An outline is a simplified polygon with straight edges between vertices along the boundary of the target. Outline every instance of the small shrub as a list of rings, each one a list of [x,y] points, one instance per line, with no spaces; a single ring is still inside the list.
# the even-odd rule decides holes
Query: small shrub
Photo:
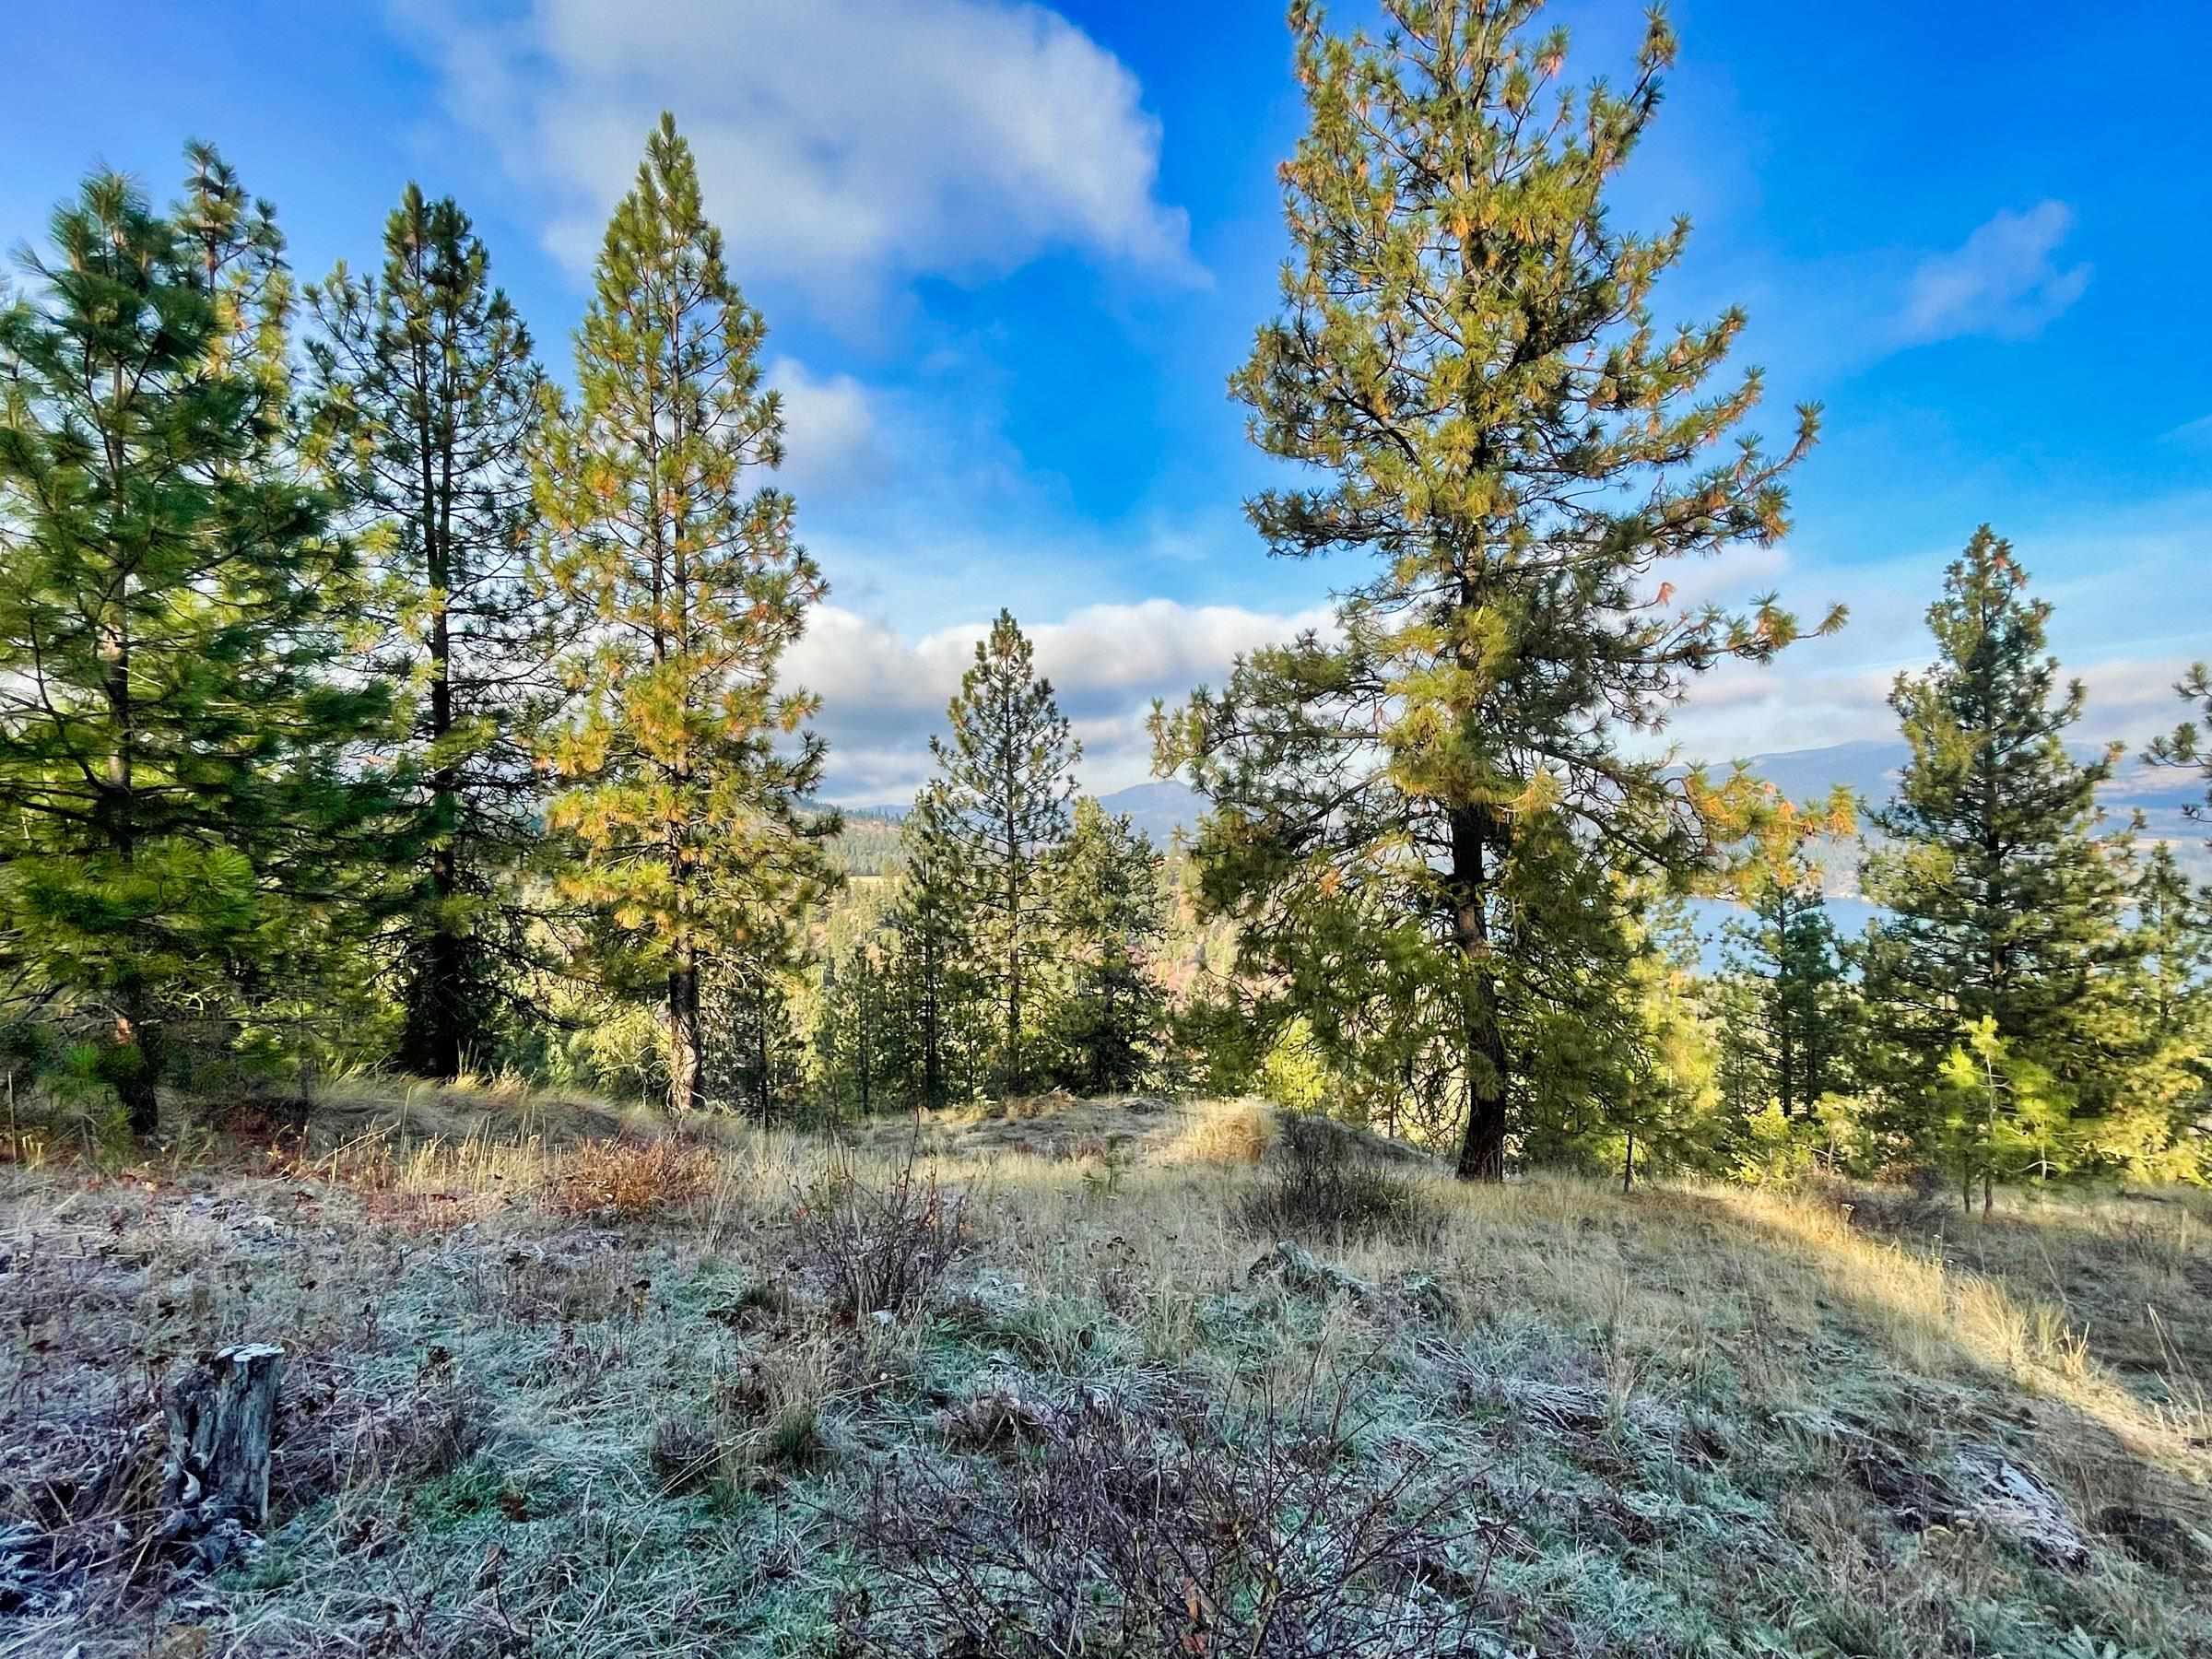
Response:
[[[863,1180],[849,1156],[840,1154],[802,1198],[794,1219],[801,1250],[828,1283],[833,1308],[858,1320],[880,1312],[898,1317],[919,1310],[965,1242],[964,1202],[942,1193],[934,1166],[918,1171],[912,1157],[882,1182]]]
[[[847,1650],[866,1653],[955,1653],[985,1659],[1082,1652],[1144,1657],[1236,1653],[1268,1659],[1477,1655],[1501,1651],[1481,1619],[1490,1560],[1509,1533],[1501,1521],[1478,1513],[1478,1488],[1467,1477],[1425,1483],[1418,1460],[1394,1472],[1366,1467],[1343,1431],[1343,1411],[1217,1414],[1173,1431],[1086,1394],[1063,1406],[1038,1406],[950,1426],[994,1450],[1023,1442],[1033,1450],[1006,1463],[1004,1481],[978,1482],[965,1466],[924,1457],[893,1460],[877,1469],[861,1514],[861,1547],[902,1593],[871,1607],[848,1606],[841,1620]]]
[[[656,1422],[647,1445],[647,1458],[663,1496],[675,1496],[700,1489],[712,1480],[723,1452],[722,1442],[710,1425],[692,1416],[669,1416]]]
[[[711,1399],[710,1419],[677,1418],[661,1424],[647,1450],[665,1491],[679,1491],[714,1481],[734,1491],[759,1490],[780,1477],[818,1468],[830,1461],[831,1451],[822,1422],[822,1412],[834,1389],[835,1354],[818,1339],[776,1347],[765,1358],[742,1364],[717,1385]]]
[[[1413,1180],[1380,1164],[1363,1151],[1352,1133],[1324,1117],[1291,1116],[1282,1125],[1280,1162],[1270,1177],[1241,1201],[1238,1218],[1248,1231],[1264,1238],[1300,1234],[1354,1241],[1380,1236],[1408,1240],[1432,1233],[1440,1221],[1434,1206]]]
[[[1926,1166],[1901,1171],[1893,1180],[1848,1186],[1852,1225],[1893,1236],[1917,1238],[1939,1235],[1948,1227],[1958,1205],[1948,1177],[1942,1171]]]
[[[616,1139],[583,1143],[563,1154],[556,1168],[548,1203],[563,1215],[633,1220],[688,1206],[710,1190],[716,1168],[711,1150],[668,1139],[641,1140]]]
[[[1120,1194],[1124,1179],[1133,1161],[1124,1145],[1118,1140],[1099,1142],[1095,1149],[1086,1153],[1082,1178],[1086,1190],[1096,1197],[1108,1198]]]

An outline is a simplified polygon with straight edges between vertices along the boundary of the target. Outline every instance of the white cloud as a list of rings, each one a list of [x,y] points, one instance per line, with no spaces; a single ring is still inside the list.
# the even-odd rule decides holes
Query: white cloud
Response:
[[[700,159],[710,212],[724,229],[741,282],[763,277],[799,286],[829,312],[859,292],[924,273],[971,279],[1005,272],[1052,247],[1070,247],[1184,280],[1202,276],[1190,255],[1187,215],[1156,198],[1161,126],[1143,107],[1138,79],[1118,58],[1052,9],[1004,0],[532,0],[521,18],[489,18],[467,0],[394,0],[438,60],[453,115],[490,141],[508,171],[546,198],[548,246],[574,269],[589,265],[608,208],[630,182],[647,132],[663,109],[672,110]]]
[[[1959,546],[1934,546],[1886,560],[1840,560],[1783,547],[1684,567],[1682,602],[1735,606],[1771,587],[1808,621],[1842,601],[1853,616],[1840,634],[1800,641],[1767,668],[1730,662],[1698,678],[1659,744],[1673,743],[1686,759],[1714,761],[1896,735],[1887,699],[1896,674],[1924,670],[1935,653],[1924,619]],[[2212,498],[2188,493],[2102,519],[2008,525],[2037,594],[2053,602],[2051,648],[2089,693],[2081,740],[2124,739],[2134,748],[2181,716],[2171,685],[2202,646],[2172,596],[2200,589],[2205,544],[2197,525],[2212,518]],[[1084,786],[1104,792],[1143,780],[1150,765],[1144,718],[1155,696],[1175,702],[1198,683],[1220,684],[1236,653],[1333,622],[1327,605],[1200,605],[1158,597],[1085,605],[1053,618],[1046,594],[1082,586],[1065,573],[1076,556],[1058,544],[1041,544],[1034,562],[1044,571],[1039,586],[1011,600],[1085,745]],[[953,591],[970,595],[967,620],[933,623],[896,599],[825,605],[787,662],[788,677],[824,695],[821,729],[831,744],[830,798],[855,803],[902,801],[930,771],[927,746],[986,626],[976,594],[994,602],[1021,583],[979,576]],[[1011,559],[1010,544],[991,544],[998,559]]]
[[[1833,601],[1848,605],[1851,621],[1838,634],[1794,644],[1768,667],[1727,662],[1696,681],[1667,735],[1688,758],[1715,760],[1896,735],[1896,717],[1886,702],[1896,674],[1921,672],[1936,654],[1924,619],[1959,546],[1873,561],[1846,562],[1785,554],[1783,571],[1746,572],[1782,589],[1784,599],[1808,621]],[[2083,741],[2125,740],[2132,747],[2180,718],[2171,683],[2202,647],[2194,636],[2195,613],[2181,597],[2202,593],[2206,541],[2200,526],[2212,499],[2197,491],[2095,519],[2002,526],[2031,576],[2030,595],[2051,601],[2050,647],[2065,677],[2082,679],[2088,698],[2078,735]]]
[[[1972,334],[2019,339],[2033,335],[2072,305],[2086,289],[2091,272],[2087,263],[2061,266],[2055,254],[2073,226],[2073,211],[2062,201],[2045,200],[2022,214],[2003,210],[1977,228],[1957,250],[1923,260],[1909,285],[1900,327],[1906,343],[1924,343]]]
[[[1025,623],[1041,675],[1050,679],[1084,747],[1083,787],[1102,793],[1141,781],[1149,774],[1149,745],[1143,724],[1154,697],[1177,701],[1200,683],[1220,684],[1237,654],[1329,623],[1327,611],[1276,613],[1153,598],[1137,603],[1083,606],[1058,621]],[[928,737],[944,730],[946,708],[989,624],[982,620],[942,628],[910,641],[886,623],[828,603],[811,618],[807,632],[785,659],[785,680],[821,694],[824,712],[817,725],[831,745],[830,798],[855,803],[892,802],[908,796],[929,771]]]
[[[890,462],[877,415],[879,397],[849,373],[817,375],[796,359],[782,357],[770,364],[768,382],[780,394],[785,428],[785,460],[778,484],[805,499],[812,491],[865,488],[881,477]]]

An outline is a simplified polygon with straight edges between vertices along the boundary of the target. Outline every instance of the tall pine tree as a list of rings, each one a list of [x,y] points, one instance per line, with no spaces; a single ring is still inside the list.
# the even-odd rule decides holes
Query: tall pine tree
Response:
[[[1001,1014],[997,1074],[1001,1089],[1016,1089],[1028,1079],[1034,1010],[1030,1005],[1053,937],[1054,889],[1051,864],[1066,835],[1079,750],[1049,682],[1035,674],[1033,648],[1009,612],[1001,610],[949,705],[950,742],[933,736],[931,748],[942,771],[935,815],[981,924],[990,988]]]
[[[516,897],[514,873],[535,841],[539,782],[530,751],[538,728],[556,712],[547,619],[526,577],[533,515],[528,462],[541,380],[528,332],[489,276],[488,253],[451,198],[430,202],[411,183],[385,225],[382,273],[357,280],[342,264],[307,297],[322,330],[310,343],[314,415],[328,463],[347,501],[381,547],[385,640],[379,665],[406,691],[415,798],[393,830],[405,872],[398,946],[406,1013],[400,1064],[418,1074],[450,1078],[484,1039],[508,971],[528,954],[528,914]]]
[[[1160,856],[1127,816],[1110,816],[1094,797],[1077,801],[1071,831],[1057,865],[1059,925],[1068,982],[1054,1029],[1065,1056],[1062,1069],[1075,1088],[1090,1094],[1126,1092],[1138,1088],[1157,1066],[1160,1036],[1167,1022],[1167,1001],[1149,959],[1166,928],[1166,899]]]
[[[665,114],[630,192],[615,209],[598,261],[594,299],[576,339],[577,397],[550,394],[535,479],[547,580],[588,628],[568,661],[580,704],[547,751],[562,784],[547,811],[550,827],[575,838],[579,853],[563,886],[599,913],[602,966],[625,989],[656,988],[665,1011],[671,1104],[694,1109],[707,1099],[700,1063],[702,967],[711,955],[781,947],[783,917],[820,897],[831,881],[819,844],[838,821],[803,809],[820,778],[825,747],[807,724],[818,700],[779,685],[780,660],[827,589],[817,566],[794,539],[791,496],[755,481],[782,459],[781,402],[760,383],[764,324],[727,273],[721,235],[704,216],[695,159]]]
[[[1385,1],[1386,37],[1332,37],[1312,0],[1295,0],[1290,16],[1309,126],[1281,174],[1293,255],[1282,277],[1283,308],[1231,383],[1262,450],[1330,474],[1317,488],[1263,492],[1247,512],[1277,557],[1367,553],[1373,568],[1339,600],[1339,632],[1255,653],[1158,731],[1162,766],[1186,766],[1216,807],[1198,846],[1211,904],[1240,917],[1250,976],[1326,996],[1331,971],[1305,955],[1318,906],[1350,903],[1430,984],[1445,1015],[1422,1059],[1463,1100],[1462,1176],[1502,1175],[1514,1102],[1541,1057],[1524,1033],[1620,931],[1610,884],[1590,870],[1600,842],[1626,872],[1688,876],[1754,826],[1751,791],[1671,776],[1663,759],[1623,753],[1620,735],[1657,727],[1694,677],[1728,657],[1763,663],[1798,636],[1797,622],[1769,597],[1741,615],[1678,605],[1664,572],[1674,561],[1774,539],[1786,528],[1783,474],[1814,439],[1811,409],[1779,456],[1734,433],[1761,395],[1758,371],[1712,385],[1744,325],[1740,312],[1661,335],[1651,317],[1653,289],[1686,246],[1687,220],[1651,239],[1615,229],[1606,196],[1655,114],[1675,37],[1654,15],[1625,88],[1564,88],[1565,35],[1528,33],[1538,0]]]
[[[290,900],[329,901],[339,890],[337,841],[371,791],[338,765],[340,746],[382,718],[373,694],[331,685],[324,670],[339,653],[328,596],[348,589],[348,550],[328,529],[326,501],[300,477],[288,447],[284,344],[290,296],[272,211],[250,200],[212,148],[191,146],[185,198],[163,217],[121,175],[97,174],[53,218],[50,252],[31,258],[32,292],[0,317],[0,813],[9,823],[0,947],[36,987],[104,1017],[103,1066],[141,1134],[156,1128],[166,1025],[184,1006],[226,1005],[313,931]]]
[[[2114,969],[2126,956],[2121,926],[2124,870],[2116,850],[2100,838],[2096,793],[2118,751],[2086,764],[2069,752],[2065,736],[2082,716],[2086,694],[2078,681],[2061,686],[2056,660],[2045,652],[2050,604],[2032,598],[2009,545],[1983,525],[1947,573],[1944,595],[1927,613],[1940,657],[1924,675],[1900,677],[1890,696],[1911,753],[1896,798],[1870,818],[1885,841],[1865,861],[1861,882],[1867,897],[1892,912],[1869,936],[1864,954],[1866,997],[1900,1065],[1892,1088],[1909,1111],[1935,1081],[1964,1030],[1985,1018],[2010,1061],[2045,1067],[2060,1088],[2093,1111],[2111,1084],[2125,1039],[2113,1023]]]
[[[1760,886],[1752,900],[1752,922],[1729,924],[1730,969],[1746,993],[1743,1021],[1733,1032],[1747,1052],[1733,1058],[1737,1066],[1748,1058],[1758,1079],[1757,1111],[1771,1100],[1785,1119],[1809,1116],[1823,1094],[1839,1086],[1841,1067],[1850,1044],[1852,1019],[1841,953],[1816,871],[1797,865]]]
[[[961,850],[951,830],[942,785],[923,788],[900,830],[901,864],[888,924],[900,936],[900,964],[905,982],[901,992],[914,1027],[915,1083],[922,1103],[934,1111],[946,1105],[959,1087],[963,1072],[959,1063],[971,1038],[967,1029],[973,996],[974,954],[969,895],[960,885]]]

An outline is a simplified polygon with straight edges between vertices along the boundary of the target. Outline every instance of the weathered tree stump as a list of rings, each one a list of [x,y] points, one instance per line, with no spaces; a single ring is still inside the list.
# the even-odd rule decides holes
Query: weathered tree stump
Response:
[[[170,1443],[162,1495],[169,1514],[161,1530],[170,1537],[197,1536],[228,1522],[255,1531],[266,1524],[272,1438],[284,1350],[276,1345],[242,1345],[222,1349],[176,1380],[164,1405]]]

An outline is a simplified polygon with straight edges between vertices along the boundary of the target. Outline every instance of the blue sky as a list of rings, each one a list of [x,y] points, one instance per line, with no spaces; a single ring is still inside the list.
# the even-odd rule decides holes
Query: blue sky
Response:
[[[693,139],[741,281],[769,316],[804,532],[835,590],[795,666],[827,697],[836,795],[863,801],[903,794],[975,632],[1002,602],[1030,626],[1084,734],[1100,788],[1143,775],[1142,709],[1222,672],[1231,653],[1316,618],[1340,571],[1265,560],[1238,511],[1270,466],[1249,450],[1223,384],[1270,305],[1283,243],[1273,171],[1300,124],[1278,6],[1069,3],[1060,10],[976,0],[507,0],[502,4],[154,6],[90,0],[11,18],[11,100],[0,112],[0,231],[19,241],[95,161],[124,167],[166,192],[186,135],[210,137],[279,209],[302,275],[374,259],[381,220],[407,178],[462,199],[556,371],[564,372],[600,224],[663,106]],[[2212,46],[2212,8],[2165,4],[2098,8],[1966,3],[1794,6],[1690,0],[1671,8],[1684,48],[1654,135],[1622,183],[1616,218],[1636,227],[1692,215],[1692,252],[1657,308],[1664,323],[1747,306],[1746,359],[1767,366],[1774,433],[1799,399],[1827,405],[1826,440],[1798,474],[1790,541],[1695,571],[1699,590],[1727,597],[1775,585],[1806,612],[1846,600],[1853,626],[1763,673],[1716,673],[1676,724],[1685,749],[1712,759],[1885,734],[1888,678],[1927,655],[1920,616],[1975,523],[1994,521],[2058,607],[2053,642],[2090,684],[2094,731],[2134,737],[2172,719],[2168,683],[2183,661],[2212,653],[2212,348],[2203,311],[2212,249],[2212,107],[2197,78]],[[1576,78],[1626,67],[1640,6],[1563,5]]]

